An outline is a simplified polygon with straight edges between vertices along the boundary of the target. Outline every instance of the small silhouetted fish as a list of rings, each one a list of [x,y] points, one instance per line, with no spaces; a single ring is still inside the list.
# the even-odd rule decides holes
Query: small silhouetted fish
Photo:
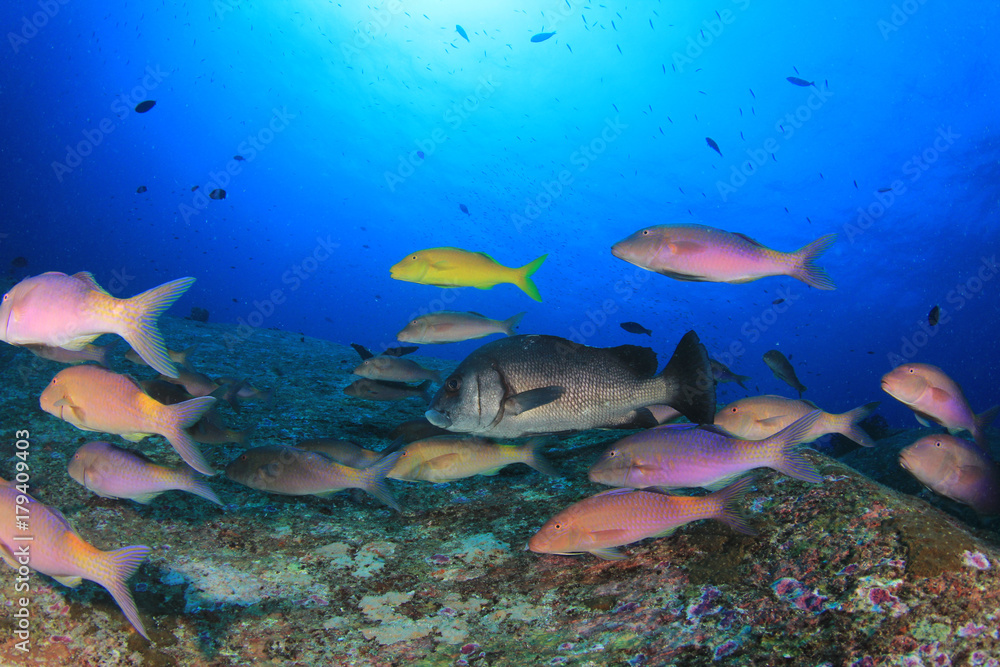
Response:
[[[928,322],[930,326],[935,326],[939,323],[940,319],[941,310],[939,305],[934,305],[928,314]]]
[[[142,185],[137,188],[136,192],[142,194],[140,193],[144,193],[147,191],[147,187],[143,185]]]
[[[233,158],[234,160],[239,161],[245,161],[245,158],[241,155],[234,155]]]
[[[399,357],[415,352],[418,348],[418,346],[402,346],[385,349],[382,355],[386,356]]]
[[[468,42],[470,41],[465,30],[460,25],[456,25],[456,32],[463,38]]]
[[[891,186],[890,188],[880,188],[878,189],[878,193],[884,193],[892,191],[892,190]]]
[[[196,185],[191,187],[191,192],[193,192],[199,189],[200,186]]]
[[[788,358],[777,350],[770,350],[763,355],[764,361],[771,370],[775,377],[787,383],[797,391],[801,397],[806,388],[799,380]]]
[[[778,305],[782,303],[784,303],[785,299],[781,298],[779,298],[772,301],[773,306],[774,305]]]
[[[11,262],[11,266],[14,268],[24,268],[28,266],[28,261],[24,256],[19,256],[14,258]]]
[[[710,137],[706,137],[706,141],[708,146],[714,150],[721,156],[722,156],[721,150],[716,142]]]
[[[652,332],[638,323],[629,321],[631,322],[625,322],[620,324],[621,328],[630,333],[637,334],[645,334],[651,336]]]
[[[215,200],[220,200],[225,199],[226,195],[226,191],[223,189],[215,189],[210,192],[209,197]]]
[[[145,100],[136,105],[134,109],[137,113],[143,113],[147,112],[155,106],[156,102],[153,100]]]
[[[814,82],[807,81],[803,79],[796,77],[785,77],[789,82],[795,85],[803,87],[807,87],[813,85],[815,85]]]
[[[462,212],[468,215],[469,215],[469,211],[465,204],[459,204],[459,207]]]
[[[424,159],[425,155],[423,152],[418,150],[417,153],[418,158],[422,159],[420,160]]]
[[[551,32],[545,33],[540,33],[535,35],[531,37],[530,41],[535,43],[542,42],[548,39],[554,35],[555,31]]]
[[[853,182],[856,189],[859,189],[859,187],[856,180],[853,181]]]
[[[375,356],[372,352],[365,347],[359,344],[355,343],[350,343],[351,347],[357,352],[362,360],[366,360]]]

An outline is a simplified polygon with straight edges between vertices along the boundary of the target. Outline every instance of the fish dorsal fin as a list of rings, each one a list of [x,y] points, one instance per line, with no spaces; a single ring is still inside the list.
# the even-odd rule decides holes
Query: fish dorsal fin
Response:
[[[655,375],[658,367],[657,357],[656,353],[652,349],[645,347],[630,345],[623,345],[609,349],[622,363],[626,365],[638,375],[646,377]]]
[[[87,271],[82,271],[72,275],[72,277],[77,279],[86,284],[90,287],[106,295],[111,296],[108,291],[98,284],[92,273]]]
[[[756,240],[744,234],[738,232],[734,232],[735,235],[740,237],[745,240],[754,245],[763,248],[765,246]]]
[[[681,431],[682,430],[688,430],[692,429],[697,428],[698,424],[688,423],[674,423],[670,424],[664,424],[656,426],[655,428],[649,430],[668,430],[668,429]]]
[[[813,409],[820,409],[813,401],[806,399],[800,399],[801,401]]]
[[[480,313],[473,311],[467,311],[470,312],[468,313],[476,316],[485,318],[486,316]]]
[[[500,263],[488,254],[484,252],[476,252],[475,254],[479,255],[484,258],[490,261],[496,263]]]
[[[604,497],[608,497],[618,495],[623,495],[631,493],[635,491],[635,489],[627,487],[623,487],[621,488],[616,488],[608,490],[593,496],[593,498]]]
[[[700,430],[701,430],[724,437],[729,438],[733,438],[732,434],[727,431],[721,427],[713,424],[704,424],[695,426]]]

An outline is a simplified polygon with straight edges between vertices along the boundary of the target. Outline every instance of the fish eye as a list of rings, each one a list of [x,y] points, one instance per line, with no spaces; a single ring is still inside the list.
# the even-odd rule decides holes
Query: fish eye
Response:
[[[460,389],[461,383],[459,379],[454,377],[447,380],[444,386],[446,391],[451,392],[456,392]]]
[[[553,528],[558,530],[563,528],[563,524],[559,523],[557,523],[553,525]]]
[[[730,410],[732,414],[733,413],[737,413],[738,412],[738,408],[735,406],[731,406]]]
[[[416,255],[414,255],[410,258],[415,261],[418,260],[418,256]]]
[[[913,372],[914,374],[914,370],[912,367],[908,369],[908,372],[912,374]]]
[[[240,461],[244,461],[248,458],[246,454],[242,455],[239,458]]]
[[[608,456],[611,457],[615,457],[617,454],[617,450],[611,450],[608,452]]]
[[[644,229],[642,232],[643,235],[649,235],[649,233],[650,233],[648,229]]]

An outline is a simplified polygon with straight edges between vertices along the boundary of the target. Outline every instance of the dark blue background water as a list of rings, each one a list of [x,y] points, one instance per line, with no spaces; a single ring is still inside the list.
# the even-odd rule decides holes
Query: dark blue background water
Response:
[[[664,360],[685,330],[695,328],[712,351],[765,392],[790,393],[760,361],[771,347],[791,355],[811,398],[832,412],[881,398],[892,422],[912,424],[909,412],[880,392],[878,378],[891,367],[890,354],[941,365],[962,384],[977,412],[996,402],[1000,359],[995,351],[1000,282],[981,258],[995,256],[1000,235],[1000,146],[997,125],[1000,9],[992,2],[855,2],[808,6],[790,2],[630,3],[627,9],[573,2],[392,2],[370,5],[309,2],[99,3],[5,2],[0,10],[0,85],[2,160],[0,266],[22,255],[30,264],[13,275],[88,270],[123,297],[186,274],[199,278],[170,314],[205,306],[214,321],[241,321],[380,348],[416,313],[434,309],[475,310],[500,319],[527,310],[521,331],[583,337],[590,345],[652,344]],[[610,255],[609,245],[646,224],[698,222],[748,234],[774,249],[791,250],[833,230],[840,238],[822,260],[839,288],[819,293],[788,277],[742,285],[683,283],[636,269]],[[512,267],[550,253],[536,279],[545,302],[536,304],[514,287],[449,290],[392,281],[387,268],[412,250],[447,245],[486,252]],[[479,343],[427,347],[425,352],[459,360]],[[920,326],[934,303],[945,308],[945,320],[928,336]],[[625,334],[617,324],[636,319],[656,333],[652,339]],[[145,115],[130,110],[145,98],[157,102]],[[203,199],[219,185],[229,193],[223,201]],[[277,289],[285,301],[272,310],[266,303]],[[529,41],[541,31],[556,31],[546,42]],[[722,157],[707,146],[706,136],[719,143]],[[789,75],[817,83],[796,87]],[[741,396],[728,385],[722,398]]]

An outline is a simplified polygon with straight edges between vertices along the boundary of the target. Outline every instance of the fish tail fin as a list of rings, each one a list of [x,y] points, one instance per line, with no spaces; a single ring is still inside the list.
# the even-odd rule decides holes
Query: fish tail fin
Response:
[[[533,438],[523,445],[526,455],[523,462],[527,465],[544,475],[556,477],[560,476],[559,474],[548,460],[541,452],[541,448],[547,442],[547,438]]]
[[[739,386],[745,390],[748,390],[744,382],[751,380],[753,378],[750,376],[742,375],[738,375],[734,374],[733,376],[734,380]]]
[[[515,284],[533,299],[539,302],[543,301],[537,287],[531,277],[540,267],[547,257],[547,253],[526,265],[515,270],[516,274]]]
[[[667,395],[663,402],[678,411],[692,422],[700,424],[713,424],[716,408],[716,383],[711,368],[708,352],[694,331],[688,331],[678,344],[671,358],[661,374],[666,383]]]
[[[194,440],[185,430],[194,425],[212,406],[217,399],[209,396],[190,399],[164,408],[168,415],[165,421],[164,435],[170,443],[187,464],[199,472],[210,476],[216,474],[204,457]]]
[[[501,327],[506,336],[510,336],[515,335],[517,327],[522,319],[526,314],[526,312],[521,312],[505,320],[501,323]]]
[[[168,355],[167,349],[157,325],[157,318],[174,303],[196,280],[192,277],[185,277],[169,282],[125,300],[127,316],[123,331],[118,332],[141,358],[159,373],[175,379],[178,374]]]
[[[110,343],[102,346],[93,346],[94,350],[94,361],[100,366],[106,368],[110,368],[109,361],[110,350],[114,347],[114,343]]]
[[[792,265],[789,275],[815,288],[823,290],[832,290],[836,288],[835,284],[823,268],[818,266],[815,262],[829,247],[835,241],[837,234],[833,233],[823,236],[797,251],[791,253]]]
[[[201,344],[196,342],[183,350],[177,354],[178,359],[177,362],[185,369],[193,372],[194,369],[190,361],[190,357]]]
[[[136,545],[108,552],[102,552],[103,558],[98,583],[105,587],[112,596],[129,622],[145,639],[150,640],[148,635],[139,616],[131,591],[128,586],[127,582],[152,550],[148,546]]]
[[[856,408],[846,413],[834,416],[834,425],[837,432],[864,447],[875,447],[875,442],[859,424],[863,420],[870,416],[880,404],[878,400]]]
[[[189,472],[188,486],[184,490],[203,498],[211,502],[221,506],[223,504],[208,484],[207,482],[197,477],[194,471]]]
[[[801,443],[809,439],[814,426],[824,413],[820,410],[813,410],[761,443],[777,447],[779,453],[776,460],[771,463],[769,467],[800,480],[812,483],[820,483],[823,478],[815,468],[796,447]]]
[[[714,517],[738,532],[749,535],[754,535],[758,533],[748,525],[745,517],[736,505],[741,502],[746,494],[753,489],[754,475],[747,475],[733,483],[709,495],[721,503],[720,513]]]
[[[391,493],[386,483],[386,479],[397,461],[403,453],[402,451],[395,451],[372,464],[363,470],[363,482],[361,488],[385,504],[398,512],[402,511],[400,505]]]
[[[996,405],[988,409],[975,417],[975,430],[973,434],[976,443],[984,452],[988,452],[988,440],[986,436],[985,430],[995,419],[1000,411],[1000,405]]]

